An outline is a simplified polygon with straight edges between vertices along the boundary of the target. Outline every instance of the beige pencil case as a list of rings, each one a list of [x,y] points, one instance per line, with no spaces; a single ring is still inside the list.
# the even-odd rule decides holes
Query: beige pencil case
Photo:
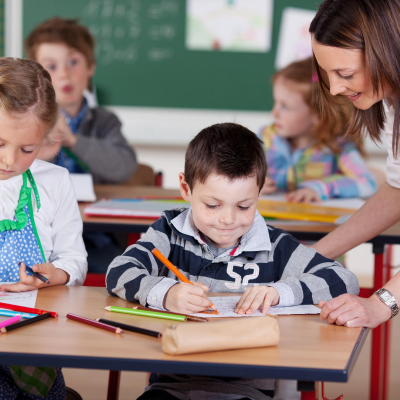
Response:
[[[173,355],[178,355],[194,353],[235,349],[253,348],[277,345],[279,342],[280,334],[278,321],[276,317],[270,316],[252,317],[238,318],[201,324],[195,323],[185,323],[168,327],[162,334],[162,348],[165,353]]]

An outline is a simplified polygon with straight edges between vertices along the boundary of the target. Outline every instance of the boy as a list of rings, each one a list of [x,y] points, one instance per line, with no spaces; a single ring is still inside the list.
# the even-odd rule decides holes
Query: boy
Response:
[[[56,94],[56,99],[62,111],[52,136],[59,134],[62,141],[56,139],[53,144],[43,147],[38,158],[45,160],[54,160],[56,164],[65,167],[72,173],[90,172],[95,183],[106,183],[119,184],[130,179],[137,166],[135,153],[121,133],[121,123],[113,113],[101,107],[90,108],[83,92],[91,86],[91,80],[95,71],[94,39],[87,28],[72,20],[55,17],[38,25],[25,40],[25,50],[28,58],[38,62],[49,72]],[[120,246],[118,238],[111,234],[86,232],[83,236],[88,255],[89,272],[105,273],[108,265],[126,246]]]
[[[80,25],[74,20],[64,19],[57,17],[46,21],[37,26],[25,40],[25,50],[28,58],[38,62],[50,73],[56,94],[57,101],[60,106],[63,116],[59,119],[56,129],[62,136],[62,150],[58,152],[58,148],[52,149],[47,148],[46,154],[42,153],[41,158],[48,159],[57,151],[56,164],[66,167],[70,172],[79,173],[88,171],[92,174],[95,183],[121,183],[128,180],[132,175],[137,165],[135,154],[121,133],[121,124],[117,117],[109,111],[102,108],[89,108],[87,101],[84,96],[84,91],[90,87],[95,70],[94,39],[86,27]]]
[[[256,209],[257,201],[265,180],[267,167],[261,141],[251,131],[237,124],[227,123],[212,126],[203,130],[190,142],[185,158],[185,172],[179,175],[181,193],[184,199],[190,202],[190,208],[164,212],[162,217],[151,226],[144,237],[112,262],[108,269],[106,280],[108,293],[149,306],[154,306],[181,313],[193,313],[205,310],[211,305],[207,295],[208,291],[243,293],[235,310],[239,314],[251,314],[260,307],[265,314],[271,305],[314,304],[346,292],[358,293],[358,283],[355,276],[336,262],[319,255],[314,249],[305,247],[284,231],[268,226]],[[196,398],[241,399],[248,398],[258,400],[271,398],[273,394],[273,381],[265,379],[223,378],[184,376],[159,374],[160,382],[150,385],[140,399],[179,399]],[[150,252],[155,246],[196,285],[181,283]]]

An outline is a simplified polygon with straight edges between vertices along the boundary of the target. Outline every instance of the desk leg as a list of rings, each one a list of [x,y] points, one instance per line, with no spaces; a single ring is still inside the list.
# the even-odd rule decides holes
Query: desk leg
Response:
[[[317,400],[315,382],[298,381],[297,388],[297,390],[301,392],[301,400]]]
[[[109,376],[109,380],[107,396],[107,400],[118,400],[119,394],[120,379],[121,375],[121,371],[110,371]]]
[[[370,388],[370,400],[383,400],[383,378],[384,376],[383,371],[384,362],[383,358],[384,354],[384,336],[385,326],[383,324],[372,330],[372,346],[371,365]],[[384,254],[384,245],[373,245],[373,251],[375,259],[374,280],[374,291],[380,288],[384,285],[385,277]]]
[[[385,323],[384,336],[384,361],[383,384],[383,400],[388,400],[389,375],[390,359],[391,335],[391,319]],[[392,276],[392,268],[393,250],[393,246],[389,245],[385,254],[385,261],[386,271],[385,282],[389,281]]]

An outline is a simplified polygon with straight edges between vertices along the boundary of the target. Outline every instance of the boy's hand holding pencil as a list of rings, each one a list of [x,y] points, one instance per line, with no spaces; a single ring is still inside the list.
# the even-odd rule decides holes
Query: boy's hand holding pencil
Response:
[[[191,314],[206,311],[210,308],[212,304],[207,295],[209,288],[205,285],[199,282],[193,282],[193,284],[179,283],[171,287],[166,294],[164,300],[164,308],[171,311],[186,314]]]
[[[164,308],[171,311],[183,313],[195,313],[205,311],[210,308],[214,310],[215,313],[219,313],[208,298],[206,294],[209,290],[209,287],[199,282],[192,282],[178,270],[178,268],[171,263],[156,247],[152,251],[153,255],[157,257],[163,264],[181,280],[184,284],[177,284],[170,288],[166,294],[164,301]],[[205,304],[205,300],[206,298],[209,303]],[[168,300],[168,295],[171,298]],[[173,288],[172,294],[170,293]]]

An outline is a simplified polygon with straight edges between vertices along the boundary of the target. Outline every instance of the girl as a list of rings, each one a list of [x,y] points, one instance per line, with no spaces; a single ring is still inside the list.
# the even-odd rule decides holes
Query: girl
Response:
[[[313,111],[315,107],[312,92],[317,82],[316,76],[312,74],[312,58],[293,63],[275,74],[273,78],[273,94],[275,102],[272,113],[275,119],[275,125],[264,128],[261,133],[269,166],[268,177],[262,191],[264,195],[280,189],[291,192],[287,195],[288,201],[297,202],[308,202],[324,200],[331,198],[360,197],[369,197],[376,191],[376,185],[374,176],[367,168],[362,158],[363,152],[361,141],[355,142],[347,141],[340,137],[344,132],[344,118],[320,120]]]
[[[86,254],[82,239],[82,223],[74,193],[67,170],[35,159],[49,132],[58,119],[58,108],[49,74],[36,62],[20,59],[0,58],[0,282],[14,282],[0,285],[0,291],[23,291],[61,284],[78,285],[83,283],[87,271]],[[33,399],[65,399],[65,385],[60,369],[13,366],[0,366],[0,399],[28,398]],[[34,271],[42,274],[50,280],[49,285],[27,274],[26,266],[30,266]]]

